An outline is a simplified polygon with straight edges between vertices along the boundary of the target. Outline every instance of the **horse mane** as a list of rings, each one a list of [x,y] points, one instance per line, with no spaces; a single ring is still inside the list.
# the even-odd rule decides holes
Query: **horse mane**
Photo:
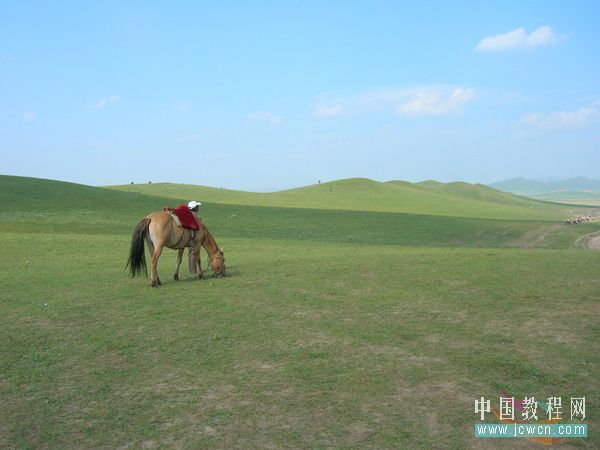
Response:
[[[202,245],[211,257],[214,253],[221,251],[220,250],[214,238],[202,220],[198,217],[198,223],[200,227],[204,234],[204,238],[202,244]]]

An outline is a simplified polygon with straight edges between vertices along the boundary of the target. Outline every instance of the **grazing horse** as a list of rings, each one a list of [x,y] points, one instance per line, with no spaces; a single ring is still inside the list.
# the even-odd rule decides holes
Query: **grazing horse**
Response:
[[[204,247],[209,257],[208,263],[212,268],[215,276],[225,276],[224,254],[217,245],[213,237],[202,221],[198,219],[199,230],[195,230],[179,227],[168,212],[158,211],[150,214],[142,219],[137,225],[133,233],[129,258],[127,264],[130,268],[132,278],[144,271],[147,275],[144,245],[145,240],[151,256],[151,287],[158,287],[161,283],[157,271],[157,263],[164,247],[177,250],[177,261],[173,279],[179,281],[179,269],[185,247],[192,247],[196,260],[196,272],[199,278],[203,277],[200,259],[200,248]]]

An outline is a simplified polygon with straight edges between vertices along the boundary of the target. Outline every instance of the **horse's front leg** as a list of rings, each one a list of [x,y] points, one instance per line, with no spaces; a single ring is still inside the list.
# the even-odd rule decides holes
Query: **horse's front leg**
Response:
[[[158,260],[162,253],[163,247],[163,243],[156,243],[154,246],[154,251],[152,255],[151,279],[151,286],[156,287],[162,284],[158,276],[157,269]]]
[[[173,277],[175,281],[179,281],[179,269],[182,261],[182,257],[184,252],[184,248],[182,248],[177,250],[177,258],[175,272],[173,276]]]
[[[193,249],[193,254],[195,258],[196,270],[196,272],[198,276],[199,279],[203,278],[203,273],[201,267],[201,250],[200,252],[201,246],[199,245],[195,245]]]

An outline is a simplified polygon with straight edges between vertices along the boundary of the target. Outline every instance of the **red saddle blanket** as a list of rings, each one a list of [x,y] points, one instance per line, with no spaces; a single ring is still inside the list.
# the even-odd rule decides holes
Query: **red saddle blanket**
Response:
[[[198,223],[194,215],[185,204],[181,204],[176,208],[164,208],[165,211],[175,213],[179,219],[183,227],[188,228],[195,230],[199,229]]]

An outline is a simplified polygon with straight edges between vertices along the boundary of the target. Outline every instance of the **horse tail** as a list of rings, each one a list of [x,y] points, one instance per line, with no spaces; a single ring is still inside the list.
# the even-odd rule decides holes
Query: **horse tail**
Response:
[[[144,243],[150,221],[150,218],[146,217],[137,224],[137,225],[133,233],[129,257],[126,267],[130,267],[131,276],[134,277],[141,274],[142,270],[147,277],[147,268],[145,256]]]

